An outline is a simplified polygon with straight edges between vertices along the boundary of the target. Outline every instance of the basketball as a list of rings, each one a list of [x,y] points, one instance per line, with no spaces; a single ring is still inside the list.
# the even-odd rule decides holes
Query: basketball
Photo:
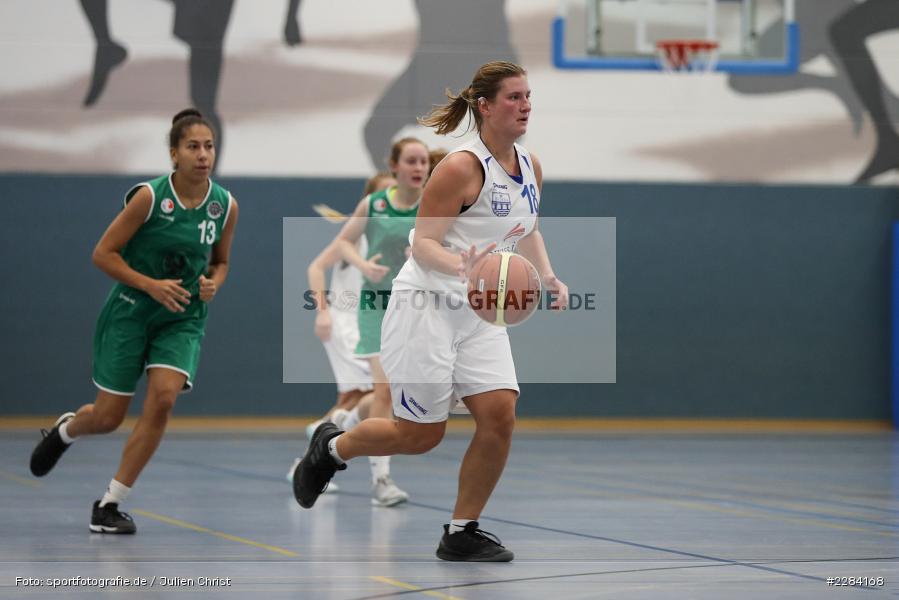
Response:
[[[521,255],[508,252],[501,252],[488,255],[476,265],[469,277],[468,288],[468,301],[475,313],[488,323],[499,326],[513,326],[521,324],[531,316],[539,305],[541,286],[536,267]]]

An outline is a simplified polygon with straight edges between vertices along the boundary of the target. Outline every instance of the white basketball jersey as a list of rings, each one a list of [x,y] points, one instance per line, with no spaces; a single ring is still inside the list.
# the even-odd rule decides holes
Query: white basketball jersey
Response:
[[[330,290],[331,308],[338,311],[351,313],[356,316],[362,283],[362,274],[357,268],[344,261],[340,261],[333,266],[329,290]],[[367,241],[364,235],[358,241],[357,248],[361,256],[365,257],[367,253]]]
[[[480,250],[490,243],[497,242],[496,252],[514,252],[519,240],[532,232],[536,224],[539,206],[539,192],[532,161],[528,151],[518,144],[514,144],[521,176],[512,178],[494,158],[479,137],[451,152],[470,152],[478,158],[484,173],[484,184],[475,202],[458,215],[445,234],[443,245],[451,252],[458,254],[474,245]],[[465,285],[458,277],[431,270],[418,264],[413,258],[409,258],[394,281],[394,286],[438,291],[464,291]]]

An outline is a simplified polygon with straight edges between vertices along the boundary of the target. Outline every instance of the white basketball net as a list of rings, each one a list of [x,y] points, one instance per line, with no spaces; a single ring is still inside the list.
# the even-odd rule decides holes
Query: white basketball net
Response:
[[[706,73],[714,71],[718,56],[718,43],[710,40],[663,40],[656,43],[656,47],[659,63],[663,71],[671,73],[690,72]]]

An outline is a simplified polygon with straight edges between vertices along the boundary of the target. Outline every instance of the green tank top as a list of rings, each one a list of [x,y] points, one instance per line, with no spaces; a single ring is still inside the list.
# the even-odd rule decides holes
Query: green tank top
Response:
[[[368,219],[365,234],[368,244],[367,260],[378,253],[382,254],[379,263],[390,268],[390,272],[378,283],[373,283],[366,278],[363,283],[363,289],[380,290],[389,290],[392,286],[392,282],[407,259],[405,250],[409,245],[409,233],[414,227],[418,208],[418,204],[408,209],[397,209],[390,200],[396,188],[391,188],[369,195]]]
[[[227,190],[211,181],[207,195],[201,204],[192,209],[185,208],[173,188],[170,174],[139,184],[129,190],[124,201],[126,205],[143,185],[149,187],[153,197],[151,208],[144,223],[123,249],[121,253],[127,264],[136,271],[155,279],[182,279],[181,285],[194,296],[198,296],[200,275],[206,273],[213,245],[220,240],[231,209],[231,195]]]

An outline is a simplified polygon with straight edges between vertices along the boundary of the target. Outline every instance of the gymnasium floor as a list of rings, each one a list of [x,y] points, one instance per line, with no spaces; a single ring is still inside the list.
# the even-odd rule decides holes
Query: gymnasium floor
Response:
[[[458,462],[468,440],[465,433],[451,433],[436,450],[422,457],[395,457],[394,479],[412,495],[409,504],[398,508],[375,508],[369,504],[367,461],[356,461],[336,478],[343,491],[322,497],[311,511],[298,507],[283,476],[302,445],[298,436],[285,433],[170,433],[126,504],[139,528],[136,536],[102,536],[88,533],[89,508],[114,472],[125,435],[119,434],[80,441],[48,477],[38,480],[28,475],[27,462],[37,431],[4,431],[0,443],[4,463],[0,470],[0,597],[92,598],[125,594],[129,597],[348,599],[403,597],[457,599],[586,598],[866,598],[899,596],[899,435],[888,431],[844,434],[594,433],[518,433],[506,473],[482,518],[481,527],[498,535],[517,555],[511,564],[464,564],[440,562],[433,555],[442,527],[451,513]],[[153,578],[151,587],[99,587],[87,578]],[[25,586],[15,578],[82,578],[80,587]],[[830,578],[868,577],[874,587],[828,585]],[[203,585],[205,578],[230,578],[230,585]]]

